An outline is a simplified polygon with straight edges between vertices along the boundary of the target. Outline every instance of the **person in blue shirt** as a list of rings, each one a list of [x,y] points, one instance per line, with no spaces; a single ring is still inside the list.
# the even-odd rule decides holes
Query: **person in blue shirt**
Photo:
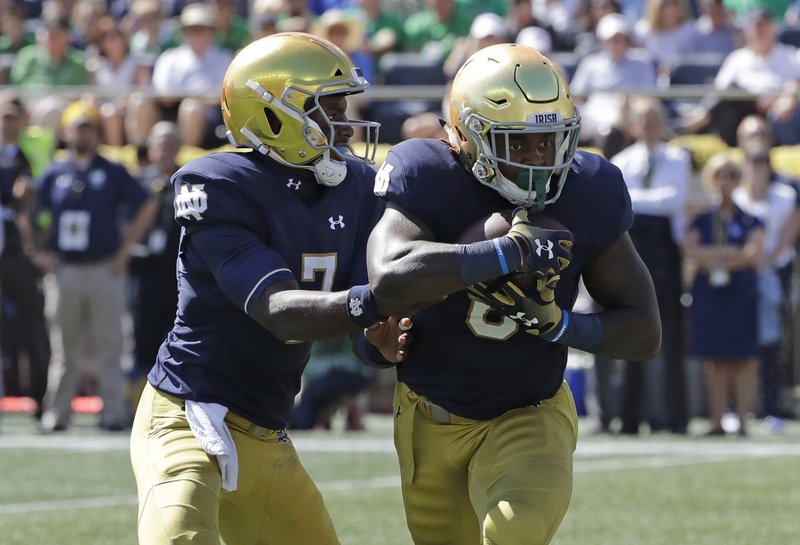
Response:
[[[127,312],[125,293],[127,264],[132,246],[140,240],[152,222],[156,208],[155,201],[121,165],[110,161],[97,153],[100,129],[98,111],[92,103],[77,101],[68,105],[63,112],[61,122],[67,149],[66,158],[52,163],[38,182],[36,214],[46,242],[46,249],[37,261],[53,274],[54,282],[46,284],[46,294],[52,310],[50,338],[52,354],[40,430],[44,433],[65,430],[70,423],[71,403],[87,360],[84,350],[87,344],[97,361],[96,370],[103,407],[100,418],[100,427],[119,431],[130,425],[130,411],[125,392],[125,380],[121,366],[123,343],[123,319]]]
[[[400,331],[397,320],[385,316],[369,289],[365,261],[366,240],[384,208],[372,192],[377,123],[347,119],[347,96],[364,91],[369,85],[347,55],[330,42],[308,34],[291,32],[272,35],[253,42],[238,53],[227,70],[221,93],[221,109],[231,144],[249,151],[213,153],[187,163],[172,176],[175,217],[181,229],[177,260],[178,304],[173,327],[160,347],[139,404],[132,431],[131,458],[139,496],[138,534],[141,545],[184,543],[220,544],[289,543],[300,545],[335,545],[339,542],[320,493],[304,469],[285,430],[313,341],[351,335],[359,351],[374,341],[383,356],[396,363],[403,359],[408,335]],[[364,153],[358,154],[350,143],[356,127],[364,133]]]
[[[561,72],[535,49],[517,44],[497,44],[474,53],[456,74],[447,101],[450,106],[449,140],[412,139],[392,147],[376,176],[375,191],[387,201],[387,209],[370,237],[367,252],[371,287],[388,312],[403,316],[425,301],[439,301],[413,314],[414,340],[403,363],[398,366],[394,405],[395,443],[400,465],[406,521],[415,544],[474,543],[549,544],[567,510],[572,492],[572,458],[577,439],[577,413],[564,375],[568,347],[618,358],[653,358],[660,345],[660,323],[652,280],[626,233],[633,220],[630,198],[619,169],[598,155],[576,150],[581,120]],[[590,315],[572,311],[580,280],[603,310]],[[488,215],[504,211],[513,218],[507,235],[489,228]],[[524,226],[532,235],[533,245],[509,245]],[[479,227],[490,240],[468,242]]]

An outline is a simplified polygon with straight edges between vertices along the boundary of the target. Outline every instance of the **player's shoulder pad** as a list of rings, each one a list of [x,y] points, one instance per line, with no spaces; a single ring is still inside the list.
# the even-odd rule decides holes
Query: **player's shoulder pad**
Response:
[[[174,200],[175,220],[184,227],[200,223],[222,222],[227,223],[241,223],[247,202],[247,195],[241,190],[247,186],[241,182],[253,174],[246,170],[246,162],[242,162],[237,153],[217,153],[194,159],[179,169],[173,176],[171,181],[175,195]]]
[[[571,166],[572,171],[577,175],[578,179],[592,184],[617,185],[621,187],[625,186],[624,178],[621,171],[618,166],[612,163],[599,154],[583,150],[577,150]]]
[[[359,187],[366,186],[366,189],[371,193],[373,186],[376,173],[376,168],[361,161],[353,159],[346,159],[347,167],[347,179],[353,180]]]
[[[411,198],[418,199],[422,197],[434,199],[446,195],[445,187],[453,177],[449,175],[451,171],[459,171],[463,173],[463,169],[446,143],[440,140],[425,138],[416,138],[399,143],[390,149],[385,160],[379,168],[375,178],[374,192],[378,196],[386,199],[403,203]]]
[[[564,192],[570,195],[569,200],[575,204],[579,209],[590,210],[603,216],[607,216],[607,220],[612,223],[619,221],[625,229],[632,220],[632,210],[630,198],[625,180],[619,167],[598,154],[582,150],[578,150],[573,161],[570,174],[565,184]]]

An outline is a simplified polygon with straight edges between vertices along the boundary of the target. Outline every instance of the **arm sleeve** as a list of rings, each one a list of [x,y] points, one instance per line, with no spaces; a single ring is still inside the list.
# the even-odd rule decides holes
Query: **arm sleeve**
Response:
[[[236,225],[216,224],[187,228],[189,243],[206,265],[227,297],[246,313],[250,314],[254,304],[267,286],[278,281],[294,279],[293,275],[278,253],[266,246],[254,233]]]

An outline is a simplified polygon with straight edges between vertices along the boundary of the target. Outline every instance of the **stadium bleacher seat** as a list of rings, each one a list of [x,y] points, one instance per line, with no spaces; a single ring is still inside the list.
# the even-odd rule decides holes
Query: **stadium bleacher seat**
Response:
[[[441,105],[441,101],[409,100],[394,100],[390,101],[375,101],[365,107],[364,118],[381,123],[379,142],[394,144],[399,143],[402,139],[401,129],[404,122],[410,117],[426,112],[439,112]]]
[[[695,53],[679,57],[670,69],[669,80],[670,86],[680,86],[684,85],[707,86],[712,85],[715,77],[726,55],[715,53]],[[700,98],[676,98],[674,99],[665,99],[664,104],[667,110],[669,119],[672,124],[686,114],[700,102]]]
[[[446,77],[443,71],[443,64],[439,58],[434,58],[418,53],[396,53],[390,52],[382,56],[379,62],[379,72],[384,75],[384,85],[442,85],[446,83]]]
[[[711,84],[725,58],[725,54],[709,53],[693,53],[693,54],[682,56],[674,63],[670,71],[670,85],[706,85]]]
[[[446,85],[447,79],[444,73],[441,60],[417,53],[386,53],[379,62],[379,71],[383,76],[383,84],[388,86],[435,85]],[[384,143],[399,143],[402,139],[401,128],[406,119],[415,115],[426,112],[438,112],[441,108],[441,100],[404,99],[400,90],[396,100],[375,101],[365,106],[364,117],[381,123],[380,141]]]
[[[791,25],[782,27],[778,32],[777,39],[779,42],[797,47],[800,47],[800,26]]]

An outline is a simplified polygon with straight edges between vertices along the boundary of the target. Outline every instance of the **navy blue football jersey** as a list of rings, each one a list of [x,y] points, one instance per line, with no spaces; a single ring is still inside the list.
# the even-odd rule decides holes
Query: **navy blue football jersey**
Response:
[[[220,404],[264,427],[284,428],[310,352],[310,343],[283,342],[265,330],[249,314],[266,287],[277,281],[294,279],[301,289],[336,291],[367,282],[365,256],[366,241],[385,205],[371,193],[374,171],[361,163],[349,161],[346,179],[336,188],[319,187],[312,202],[297,197],[302,184],[316,184],[315,180],[299,179],[296,172],[256,153],[228,153],[211,154],[188,163],[173,176],[176,218],[182,229],[177,268],[179,299],[174,327],[161,347],[149,380],[155,387],[184,398]]]
[[[468,418],[489,419],[515,408],[530,405],[553,396],[561,384],[566,364],[567,347],[544,341],[520,330],[515,322],[468,298],[464,290],[414,315],[414,339],[407,360],[397,367],[398,378],[414,390],[454,413]],[[398,144],[390,151],[376,178],[376,193],[406,209],[430,228],[435,241],[453,243],[469,227],[492,212],[514,208],[494,190],[479,183],[462,165],[444,143],[437,140],[417,139]],[[581,271],[623,234],[632,224],[632,210],[626,186],[618,168],[599,156],[579,151],[575,156],[559,199],[546,207],[544,213],[565,225],[574,235],[573,260],[562,274],[556,292],[556,299],[561,308],[573,308]]]

